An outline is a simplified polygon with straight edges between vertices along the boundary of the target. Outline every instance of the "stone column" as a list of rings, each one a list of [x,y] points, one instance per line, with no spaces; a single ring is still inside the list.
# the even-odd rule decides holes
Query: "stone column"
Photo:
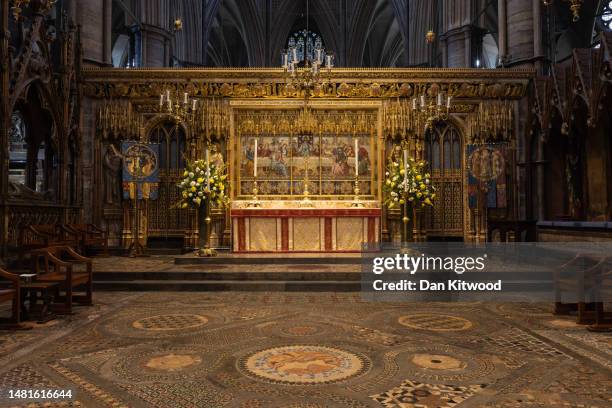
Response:
[[[473,35],[472,24],[472,2],[467,0],[444,0],[442,4],[442,25],[441,30],[442,34],[440,38],[446,67],[470,67],[472,63],[472,47],[473,43],[472,39]]]
[[[542,30],[541,11],[542,5],[540,1],[533,1],[533,41],[535,64],[538,71],[541,71],[543,67],[542,60],[544,57],[543,45],[542,40]]]
[[[545,183],[545,168],[544,145],[544,134],[541,133],[538,138],[537,164],[536,176],[537,184],[536,188],[537,194],[537,216],[539,221],[545,220],[546,218],[545,191],[544,187]]]
[[[534,34],[534,17],[533,12],[535,7],[534,2],[539,5],[539,1],[529,0],[507,0],[507,26],[512,28],[508,32],[507,42],[508,44],[508,64],[516,66],[522,66],[527,67],[531,65],[534,57],[534,44],[536,37]],[[541,36],[538,36],[539,40],[541,43]]]
[[[142,40],[142,66],[147,67],[164,67],[169,65],[170,55],[170,44],[172,40],[171,34],[165,30],[161,28],[143,23],[141,30]]]
[[[9,93],[8,34],[9,4],[8,0],[1,0],[0,23],[0,79],[1,83],[0,98],[0,243],[0,258],[6,257],[6,244],[8,240],[8,216],[5,201],[8,195],[8,129],[10,125],[10,112],[8,112]]]
[[[83,50],[83,62],[85,67],[90,66],[104,66],[106,62],[104,51],[104,13],[106,1],[94,0],[79,0],[78,7],[74,8],[76,15],[76,20],[81,27],[81,39]]]
[[[499,56],[501,61],[503,61],[507,54],[507,8],[506,0],[498,0],[498,42]]]
[[[105,65],[112,66],[112,14],[113,0],[103,0],[103,62]]]

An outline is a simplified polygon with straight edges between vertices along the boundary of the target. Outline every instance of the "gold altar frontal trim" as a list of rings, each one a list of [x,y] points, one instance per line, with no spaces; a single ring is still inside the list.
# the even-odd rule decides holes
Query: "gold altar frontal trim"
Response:
[[[381,226],[380,221],[382,211],[369,205],[370,208],[311,208],[307,209],[285,208],[268,209],[264,208],[252,209],[233,209],[231,215],[233,227],[233,251],[241,253],[250,252],[361,252],[364,244],[376,245],[381,241],[380,230]]]

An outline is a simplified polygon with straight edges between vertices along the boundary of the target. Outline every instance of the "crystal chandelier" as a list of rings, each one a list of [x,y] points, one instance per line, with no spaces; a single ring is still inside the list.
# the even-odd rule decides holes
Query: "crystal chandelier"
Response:
[[[299,57],[297,46],[294,46],[282,52],[282,67],[286,75],[286,80],[287,84],[297,89],[303,89],[306,97],[314,87],[322,81],[322,77],[324,73],[330,74],[331,70],[334,66],[334,55],[330,53],[326,53],[323,47],[317,46],[314,50],[314,55],[311,59],[309,51],[309,1],[306,0],[306,25],[304,47],[303,58]]]
[[[577,22],[580,18],[580,13],[582,5],[582,4],[584,0],[560,0],[566,3],[570,3],[569,7],[573,17],[573,22]],[[544,5],[546,6],[550,6],[554,1],[555,0],[542,0]]]

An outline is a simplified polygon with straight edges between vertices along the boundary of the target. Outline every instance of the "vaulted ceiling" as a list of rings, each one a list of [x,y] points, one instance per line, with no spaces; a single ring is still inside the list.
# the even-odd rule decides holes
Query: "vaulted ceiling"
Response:
[[[327,49],[335,53],[338,64],[342,66],[384,66],[407,65],[408,61],[406,42],[408,29],[407,23],[407,4],[426,0],[309,0],[309,13],[306,13],[307,0],[209,0],[206,5],[205,17],[208,45],[205,64],[220,66],[263,66],[278,65],[282,49],[286,48],[288,38],[291,33],[305,27],[307,14],[310,20],[310,28],[314,27],[322,37]]]

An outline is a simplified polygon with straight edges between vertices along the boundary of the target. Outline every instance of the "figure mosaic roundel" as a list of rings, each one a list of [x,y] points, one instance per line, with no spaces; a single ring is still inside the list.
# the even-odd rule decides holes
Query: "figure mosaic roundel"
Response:
[[[125,165],[129,174],[135,177],[139,176],[148,177],[156,171],[158,167],[158,159],[156,153],[148,146],[144,144],[138,143],[128,147],[125,153],[126,157],[140,157],[140,169],[141,175],[138,174],[134,164],[135,164],[133,160],[127,160]]]
[[[468,166],[471,175],[478,180],[484,182],[497,179],[502,174],[505,167],[505,162],[504,155],[497,149],[487,146],[482,146],[472,152],[468,159]]]
[[[276,383],[296,385],[310,385],[334,383],[361,375],[369,369],[371,363],[365,357],[348,351],[330,347],[311,345],[294,345],[266,349],[247,356],[240,360],[239,368],[248,375],[261,379]]]

